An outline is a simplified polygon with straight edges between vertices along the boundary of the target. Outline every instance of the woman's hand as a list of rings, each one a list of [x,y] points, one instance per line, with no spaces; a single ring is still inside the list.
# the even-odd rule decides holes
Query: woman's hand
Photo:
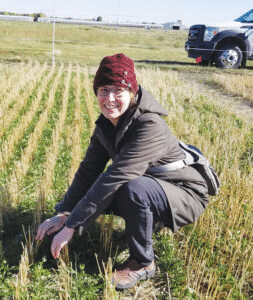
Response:
[[[39,226],[37,234],[35,238],[37,240],[43,240],[46,234],[50,235],[51,234],[61,229],[64,225],[66,220],[67,220],[67,216],[64,214],[58,214],[58,215],[46,220]]]
[[[57,234],[56,234],[53,240],[51,247],[51,252],[53,257],[55,258],[59,258],[60,252],[63,247],[68,244],[71,239],[73,235],[75,230],[73,228],[69,228],[65,227]]]

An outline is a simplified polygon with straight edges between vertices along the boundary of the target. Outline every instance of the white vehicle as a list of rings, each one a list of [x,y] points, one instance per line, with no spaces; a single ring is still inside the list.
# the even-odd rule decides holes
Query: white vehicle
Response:
[[[226,22],[217,24],[195,25],[191,26],[189,30],[188,40],[185,45],[185,49],[188,53],[188,57],[199,58],[200,64],[207,65],[210,63],[214,63],[217,67],[224,68],[232,68],[245,67],[247,59],[253,60],[253,9],[231,22]]]

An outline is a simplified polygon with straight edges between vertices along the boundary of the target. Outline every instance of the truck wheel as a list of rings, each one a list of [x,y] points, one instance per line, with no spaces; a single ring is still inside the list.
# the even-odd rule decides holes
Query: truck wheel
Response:
[[[201,66],[208,66],[209,64],[209,60],[201,60],[203,61],[198,64]]]
[[[242,61],[242,52],[239,46],[233,45],[226,45],[222,47],[216,52],[215,58],[214,58],[216,66],[222,68],[237,68],[241,65]]]

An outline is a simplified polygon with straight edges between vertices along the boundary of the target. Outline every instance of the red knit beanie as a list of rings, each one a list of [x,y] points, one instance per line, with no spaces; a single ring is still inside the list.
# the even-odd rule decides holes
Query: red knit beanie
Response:
[[[121,54],[116,54],[111,56],[107,56],[103,58],[97,71],[94,79],[93,86],[94,91],[97,96],[97,91],[99,87],[107,85],[113,85],[130,88],[135,95],[138,90],[138,86],[135,73],[133,60],[124,55],[125,54],[119,53]]]

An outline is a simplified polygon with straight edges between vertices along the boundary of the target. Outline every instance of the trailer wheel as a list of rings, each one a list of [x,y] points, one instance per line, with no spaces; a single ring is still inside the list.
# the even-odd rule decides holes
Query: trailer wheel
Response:
[[[217,67],[224,68],[237,68],[241,65],[243,56],[240,47],[235,45],[229,44],[222,47],[217,51],[215,56],[214,58],[215,64]]]

